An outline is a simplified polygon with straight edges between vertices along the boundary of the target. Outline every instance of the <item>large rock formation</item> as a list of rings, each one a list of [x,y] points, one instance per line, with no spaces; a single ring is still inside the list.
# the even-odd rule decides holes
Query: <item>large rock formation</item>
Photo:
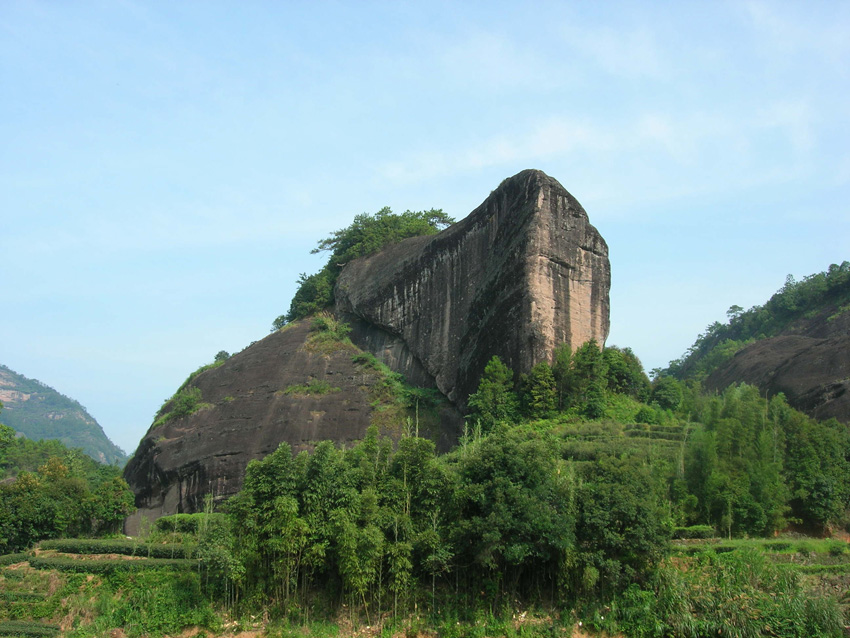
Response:
[[[467,218],[436,235],[410,239],[344,266],[336,288],[337,313],[353,323],[352,340],[418,385],[436,386],[461,409],[489,359],[495,354],[519,372],[549,357],[557,344],[565,342],[575,347],[592,338],[603,344],[608,334],[610,272],[605,243],[578,202],[559,183],[539,171],[525,171],[505,181]],[[374,387],[382,382],[379,369],[352,360],[352,346],[326,351],[310,346],[308,322],[301,322],[268,336],[215,368],[202,372],[187,385],[200,391],[202,408],[191,415],[162,420],[176,403],[167,403],[124,471],[136,495],[137,514],[127,523],[128,532],[136,532],[142,518],[199,510],[206,492],[223,498],[239,490],[248,461],[267,455],[285,440],[297,451],[309,448],[325,438],[343,443],[362,438],[371,422],[396,435],[404,415],[375,409]],[[444,450],[456,440],[462,423],[456,409],[449,404],[433,409],[429,433]],[[325,381],[335,391],[301,394],[292,388]]]
[[[358,259],[344,267],[336,288],[337,311],[354,325],[354,339],[418,383],[433,382],[449,399],[461,405],[475,388],[486,363],[497,354],[513,369],[527,372],[535,363],[549,358],[557,344],[569,343],[574,349],[592,338],[603,345],[609,330],[610,269],[607,246],[578,201],[554,179],[537,170],[526,170],[504,181],[474,212],[438,235],[408,239],[370,257]]]
[[[166,403],[125,469],[124,476],[135,493],[137,511],[126,523],[128,533],[137,533],[142,519],[153,520],[163,515],[201,510],[207,492],[219,499],[235,494],[241,487],[245,468],[252,459],[260,459],[276,449],[282,441],[289,443],[294,452],[312,449],[318,441],[332,440],[345,445],[362,438],[370,424],[378,425],[382,433],[397,437],[406,414],[391,405],[381,404],[383,373],[367,363],[358,363],[357,349],[348,344],[326,344],[312,342],[309,320],[289,325],[227,359],[222,365],[201,372],[186,386],[200,391],[199,409],[190,415],[168,419],[161,418],[175,408],[175,398]],[[451,446],[461,426],[460,417],[448,403],[422,415],[423,434],[435,439],[442,450]]]
[[[803,320],[781,335],[757,341],[741,350],[728,362],[712,373],[706,381],[706,388],[719,391],[733,383],[745,383],[756,386],[763,392],[771,396],[783,392],[790,405],[818,419],[836,418],[850,424],[850,310],[829,307],[812,318]]]

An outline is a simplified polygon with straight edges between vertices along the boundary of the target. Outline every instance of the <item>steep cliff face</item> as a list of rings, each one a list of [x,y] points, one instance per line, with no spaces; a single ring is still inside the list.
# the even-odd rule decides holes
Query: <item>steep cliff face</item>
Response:
[[[732,383],[745,383],[756,386],[770,396],[783,392],[790,405],[818,419],[836,418],[850,424],[850,310],[841,311],[837,308],[828,308],[817,315],[798,323],[785,333],[771,338],[760,340],[742,349],[732,359],[709,376],[705,384],[708,389],[720,391]]]
[[[434,383],[448,398],[462,406],[475,387],[486,363],[495,354],[516,370],[525,371],[548,357],[559,343],[569,343],[574,349],[592,338],[603,344],[609,331],[609,307],[610,269],[607,246],[579,203],[554,179],[537,170],[526,170],[504,181],[473,213],[437,235],[408,239],[377,254],[346,264],[336,287],[337,311],[354,325],[353,339],[417,383]]]
[[[578,202],[559,183],[539,171],[525,171],[505,181],[468,217],[437,235],[409,239],[372,256],[353,261],[344,267],[337,285],[337,314],[352,322],[352,340],[417,385],[438,387],[453,403],[432,406],[430,420],[419,430],[437,441],[442,450],[456,442],[462,423],[459,412],[490,358],[496,354],[516,370],[525,371],[550,355],[557,344],[564,342],[576,347],[592,338],[603,344],[608,332],[610,271],[605,243]],[[369,424],[379,425],[386,434],[398,435],[407,415],[377,405],[384,373],[360,357],[352,344],[328,350],[311,346],[309,322],[300,322],[278,331],[230,358],[222,366],[201,372],[186,388],[199,394],[200,407],[193,414],[162,419],[176,403],[167,403],[125,469],[125,477],[136,495],[137,514],[128,521],[127,532],[137,532],[141,519],[200,510],[207,492],[223,498],[239,491],[248,461],[264,457],[285,440],[296,452],[310,449],[321,439],[342,443],[362,438]],[[299,392],[296,387],[324,385],[325,392]]]

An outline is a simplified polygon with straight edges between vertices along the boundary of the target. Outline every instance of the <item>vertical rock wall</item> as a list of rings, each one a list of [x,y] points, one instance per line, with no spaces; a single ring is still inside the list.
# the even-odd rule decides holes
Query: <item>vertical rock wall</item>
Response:
[[[432,383],[460,406],[476,387],[483,368],[493,355],[498,355],[515,370],[526,371],[540,361],[549,358],[557,344],[569,343],[574,349],[592,338],[603,344],[609,331],[609,307],[610,269],[607,246],[579,203],[554,179],[537,170],[526,170],[504,181],[473,213],[437,235],[409,239],[374,255],[350,262],[342,271],[336,289],[337,311],[354,324],[354,338],[390,365],[420,383]]]

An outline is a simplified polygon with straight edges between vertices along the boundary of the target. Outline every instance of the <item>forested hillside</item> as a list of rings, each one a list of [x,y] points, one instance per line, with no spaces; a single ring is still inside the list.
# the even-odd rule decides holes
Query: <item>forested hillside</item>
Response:
[[[841,612],[835,602],[804,589],[802,580],[758,554],[717,555],[696,545],[671,559],[671,539],[772,537],[793,523],[821,534],[846,526],[850,486],[847,430],[836,422],[820,423],[790,408],[780,396],[767,401],[752,387],[736,385],[720,396],[702,395],[698,387],[664,375],[651,384],[630,349],[604,348],[590,342],[574,353],[560,347],[552,364],[542,363],[520,379],[496,357],[489,364],[470,403],[467,431],[455,451],[437,456],[433,442],[408,433],[395,445],[372,428],[362,442],[346,450],[327,442],[294,457],[288,444],[248,466],[243,490],[220,507],[221,512],[172,518],[198,542],[202,583],[231,614],[269,614],[301,623],[320,616],[369,625],[422,614],[442,628],[488,622],[506,631],[503,619],[533,608],[630,636],[764,635],[841,635]],[[728,605],[738,599],[744,610]]]
[[[124,519],[133,509],[132,495],[117,466],[98,463],[77,449],[70,449],[57,440],[34,440],[15,436],[15,431],[0,423],[0,553],[19,551],[42,539],[93,534],[113,534],[119,531]],[[0,413],[0,419],[5,419],[6,411]]]
[[[117,574],[103,580],[102,605],[79,626],[82,636],[137,617],[136,635],[178,631],[187,624],[217,627],[208,600],[230,618],[264,618],[307,626],[316,621],[421,629],[437,626],[442,634],[466,635],[470,627],[490,627],[501,635],[525,635],[582,621],[585,627],[632,636],[775,635],[842,635],[843,608],[824,592],[847,579],[842,547],[828,546],[832,563],[811,565],[815,580],[750,546],[714,546],[705,538],[773,537],[791,525],[822,534],[845,528],[850,500],[847,429],[834,421],[820,423],[790,408],[781,396],[766,400],[752,386],[733,386],[720,396],[700,393],[699,385],[661,375],[651,384],[632,350],[587,343],[574,353],[562,346],[552,358],[519,377],[494,356],[472,397],[465,433],[455,451],[439,456],[432,441],[417,437],[410,423],[396,444],[372,427],[363,441],[346,449],[326,441],[294,457],[288,444],[248,466],[242,491],[214,510],[211,496],[206,513],[160,519],[155,537],[174,555],[197,557],[189,573],[181,561],[141,562],[51,556],[50,552],[103,553],[107,545],[78,543],[42,546],[49,554],[27,558],[32,569]],[[104,531],[122,507],[122,490],[115,480],[98,483],[72,470],[73,462],[55,458],[0,489],[0,531],[7,551],[27,547],[36,539]],[[134,588],[109,589],[123,579],[157,582],[158,588],[188,592],[180,610],[163,600],[169,617],[130,610],[144,607]],[[803,556],[819,556],[820,547],[798,543]],[[145,570],[184,569],[148,577]],[[772,541],[779,552],[798,545]],[[147,556],[158,556],[156,545],[146,545]]]
[[[97,422],[80,403],[58,392],[51,387],[37,380],[28,378],[0,364],[0,399],[6,404],[2,419],[9,427],[33,440],[52,439],[60,441],[68,447],[81,449],[87,454],[102,463],[122,465],[126,462],[126,454],[110,441]]]
[[[709,325],[682,357],[671,362],[666,372],[680,379],[704,379],[748,344],[786,332],[793,333],[798,324],[815,317],[820,313],[828,311],[827,321],[835,320],[840,315],[850,311],[850,262],[844,260],[840,265],[832,263],[826,271],[808,276],[798,282],[789,274],[784,285],[765,304],[745,310],[739,306],[733,306],[727,311],[728,321],[725,325],[718,322]]]

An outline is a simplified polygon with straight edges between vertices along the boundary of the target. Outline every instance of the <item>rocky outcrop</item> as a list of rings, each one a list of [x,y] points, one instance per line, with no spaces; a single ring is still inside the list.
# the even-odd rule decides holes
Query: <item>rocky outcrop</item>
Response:
[[[236,493],[241,488],[246,466],[253,459],[260,459],[276,449],[282,441],[289,443],[295,453],[313,448],[318,441],[331,440],[347,445],[362,438],[370,424],[380,425],[383,434],[398,437],[404,417],[393,420],[383,418],[388,412],[375,412],[375,390],[384,376],[374,368],[355,361],[357,350],[350,345],[316,345],[310,343],[310,322],[304,320],[272,334],[225,361],[220,367],[205,370],[188,385],[201,391],[199,409],[192,414],[153,424],[124,470],[124,476],[135,493],[137,512],[126,522],[126,532],[136,533],[143,519],[153,520],[166,514],[200,511],[205,494],[211,493],[219,500]],[[438,447],[446,449],[455,441],[461,424],[459,415],[449,406],[438,407],[426,434],[438,441]],[[174,407],[171,401],[162,407],[160,418]]]
[[[554,179],[537,170],[526,170],[504,181],[473,213],[437,235],[408,239],[377,254],[348,263],[342,271],[336,289],[337,311],[354,325],[354,340],[418,383],[433,383],[451,400],[461,405],[475,388],[486,363],[496,354],[515,370],[526,371],[539,361],[549,358],[557,344],[568,343],[574,348],[593,338],[603,345],[609,330],[610,269],[607,246],[578,201]]]
[[[352,323],[352,340],[416,384],[436,386],[453,402],[433,408],[430,422],[422,431],[446,449],[456,441],[462,424],[456,405],[462,407],[489,359],[496,354],[517,371],[526,371],[549,356],[558,343],[570,343],[574,348],[592,338],[603,344],[608,334],[610,270],[606,245],[580,205],[558,182],[539,171],[525,171],[505,181],[467,218],[436,235],[409,239],[372,256],[346,264],[336,285],[337,313]],[[142,519],[199,510],[207,492],[221,499],[240,490],[246,464],[269,453],[285,440],[295,452],[311,449],[321,439],[344,444],[361,438],[372,423],[397,436],[405,415],[375,408],[375,389],[384,379],[378,367],[363,362],[350,344],[328,349],[311,346],[309,321],[287,326],[192,379],[187,387],[200,394],[200,409],[189,415],[163,419],[176,404],[168,402],[125,469],[125,477],[135,493],[138,512],[127,522],[127,532],[136,532]],[[324,384],[325,392],[298,392],[298,386]]]
[[[840,421],[850,424],[850,311],[836,308],[828,308],[813,318],[802,321],[782,335],[757,341],[739,351],[732,359],[709,376],[705,384],[708,389],[720,391],[732,383],[745,383],[756,386],[769,396],[784,393],[790,405],[818,419],[836,418]]]

